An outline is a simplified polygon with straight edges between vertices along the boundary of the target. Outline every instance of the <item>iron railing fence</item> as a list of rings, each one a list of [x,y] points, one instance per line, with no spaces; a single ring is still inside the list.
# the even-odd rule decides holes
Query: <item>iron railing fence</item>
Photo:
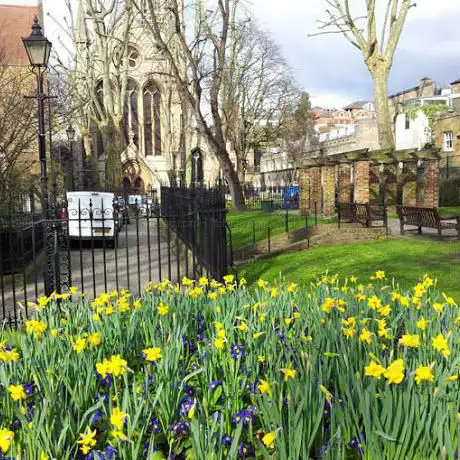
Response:
[[[219,209],[223,199],[215,201],[214,192],[209,195],[215,209],[201,209],[190,208],[188,212],[183,212],[191,201],[187,195],[169,194],[165,189],[163,204],[171,213],[156,212],[152,209],[145,212],[139,208],[130,209],[130,216],[122,215],[112,203],[101,203],[101,207],[94,207],[91,201],[84,206],[79,202],[77,207],[62,207],[58,218],[43,219],[33,215],[12,216],[0,218],[0,319],[13,326],[29,315],[31,302],[54,291],[58,293],[68,293],[71,285],[91,298],[102,293],[125,288],[134,293],[141,293],[149,282],[157,283],[167,279],[173,282],[179,281],[185,276],[194,279],[204,275],[210,278],[221,279],[228,271],[226,240],[225,208]],[[201,204],[206,202],[205,194],[201,194]],[[165,204],[171,199],[175,205]]]
[[[229,262],[227,243],[225,195],[223,187],[205,188],[186,188],[182,187],[170,188],[163,187],[161,191],[161,217],[166,221],[168,228],[175,232],[185,244],[194,249],[194,254],[198,263],[207,269],[215,279],[220,279],[227,274]]]

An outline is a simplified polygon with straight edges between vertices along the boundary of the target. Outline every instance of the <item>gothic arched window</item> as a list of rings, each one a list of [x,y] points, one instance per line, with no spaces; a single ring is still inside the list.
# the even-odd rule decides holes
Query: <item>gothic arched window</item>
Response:
[[[135,82],[129,79],[125,96],[124,111],[122,126],[123,130],[125,148],[128,146],[132,137],[132,141],[137,147],[139,144],[139,125],[138,102],[138,88]]]
[[[140,57],[139,53],[134,47],[130,46],[128,46],[127,51],[127,61],[129,69],[132,70],[138,67],[140,61]]]
[[[161,137],[161,95],[159,89],[154,83],[150,82],[144,89],[143,94],[144,118],[144,129],[145,151],[146,156],[152,155],[154,154],[158,156],[162,154]]]
[[[91,131],[93,142],[93,148],[96,155],[96,159],[102,156],[104,152],[103,140],[101,131],[95,123],[91,123]],[[103,88],[103,82],[100,80],[96,87],[96,94],[97,102],[99,106],[98,109],[103,113],[105,113],[104,99]]]

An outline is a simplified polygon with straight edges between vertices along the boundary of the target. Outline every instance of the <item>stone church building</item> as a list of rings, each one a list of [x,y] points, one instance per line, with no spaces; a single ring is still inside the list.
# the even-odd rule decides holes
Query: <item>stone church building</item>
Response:
[[[197,132],[195,122],[189,110],[182,104],[170,70],[168,61],[154,44],[151,34],[139,14],[135,19],[129,33],[127,60],[128,80],[126,90],[122,127],[124,142],[124,149],[121,155],[123,180],[122,185],[125,194],[143,194],[158,191],[162,185],[176,185],[200,181],[213,184],[219,177],[220,169],[215,159],[207,152],[206,143]],[[93,154],[97,161],[99,176],[103,181],[105,166],[105,158],[101,135],[94,124],[91,133]],[[76,54],[83,57],[80,65],[84,65],[85,47],[88,41],[88,33],[84,12],[80,9],[77,14],[77,45],[83,48]],[[174,27],[165,21],[164,27]]]

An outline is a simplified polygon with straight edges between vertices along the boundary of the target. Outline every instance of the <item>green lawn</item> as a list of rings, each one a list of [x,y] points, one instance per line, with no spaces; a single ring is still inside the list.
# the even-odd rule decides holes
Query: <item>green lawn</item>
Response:
[[[291,253],[252,263],[239,270],[240,276],[245,276],[249,282],[254,282],[259,278],[270,280],[279,277],[280,273],[288,280],[300,283],[307,283],[315,280],[317,276],[328,271],[332,274],[338,273],[341,277],[354,275],[367,280],[376,270],[383,269],[389,278],[396,278],[402,287],[410,287],[422,276],[426,273],[438,279],[438,285],[441,290],[451,294],[460,304],[460,243],[395,240],[384,240],[356,244],[325,246],[295,253]]]
[[[460,206],[456,206],[458,207],[441,207],[439,208],[439,212],[441,216],[460,216]]]
[[[285,232],[285,212],[281,211],[266,214],[262,211],[249,211],[238,212],[230,210],[227,217],[227,222],[231,230],[233,249],[240,249],[253,243],[253,234],[255,231],[255,240],[256,242],[267,238],[269,227],[272,236]],[[306,218],[298,215],[298,211],[289,211],[288,215],[289,231],[304,227],[306,224]],[[318,217],[318,223],[332,222],[331,219],[325,219]],[[314,225],[314,216],[308,217],[308,225]]]

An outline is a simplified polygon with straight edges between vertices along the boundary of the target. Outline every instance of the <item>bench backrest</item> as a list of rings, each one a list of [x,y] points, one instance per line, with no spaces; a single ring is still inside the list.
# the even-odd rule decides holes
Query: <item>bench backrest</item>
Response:
[[[425,227],[437,228],[439,225],[440,219],[436,208],[426,208],[420,207],[402,206],[398,205],[396,209],[397,209],[398,217],[402,220],[407,224]]]
[[[355,204],[356,210],[356,214],[358,219],[362,219],[366,220],[370,217],[369,214],[369,205],[367,204],[357,203]]]
[[[343,220],[349,219],[351,220],[355,218],[356,212],[354,203],[338,203],[338,211],[341,219],[345,219]]]

